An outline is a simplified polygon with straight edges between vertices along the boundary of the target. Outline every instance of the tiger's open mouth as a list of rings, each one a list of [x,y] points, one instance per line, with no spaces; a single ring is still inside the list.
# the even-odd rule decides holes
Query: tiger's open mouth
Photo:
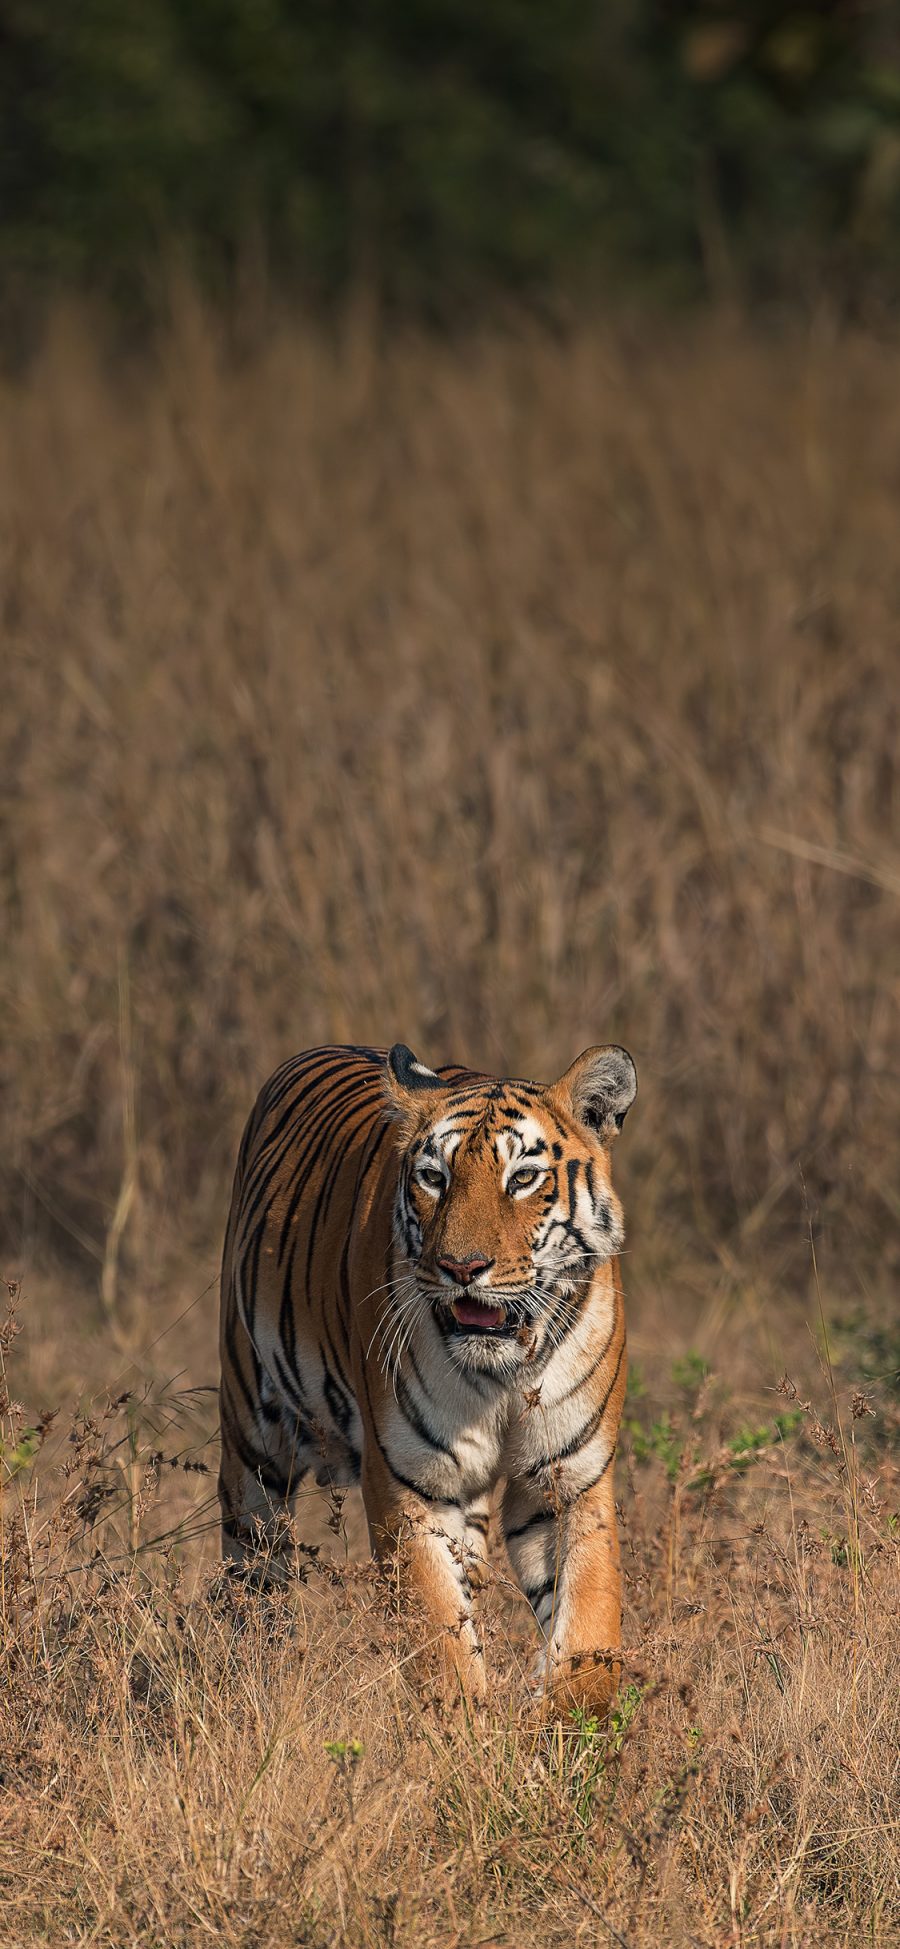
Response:
[[[502,1330],[506,1322],[506,1310],[503,1306],[482,1301],[473,1294],[468,1294],[455,1299],[452,1303],[451,1309],[458,1327],[464,1331],[486,1332]]]

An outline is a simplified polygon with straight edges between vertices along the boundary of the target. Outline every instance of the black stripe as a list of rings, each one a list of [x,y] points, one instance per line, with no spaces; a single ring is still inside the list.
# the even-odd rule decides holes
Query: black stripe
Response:
[[[448,1109],[440,1119],[442,1123],[449,1123],[452,1129],[462,1122],[469,1122],[481,1114],[478,1108],[467,1109],[454,1104],[452,1108]]]
[[[324,1223],[341,1169],[355,1146],[362,1149],[368,1136],[368,1130],[356,1123],[333,1154],[325,1171],[317,1195],[310,1222],[305,1277],[306,1289],[309,1294],[312,1266],[319,1227]],[[361,1110],[375,1107],[376,1099],[371,1099],[364,1104],[360,1103],[357,1107]],[[385,1118],[386,1127],[389,1121]]]
[[[240,1291],[243,1304],[244,1323],[250,1342],[254,1344],[254,1336],[253,1332],[258,1294],[258,1279],[264,1223],[257,1228],[248,1248],[244,1245],[239,1262],[240,1274]]]
[[[270,1117],[290,1093],[295,1084],[304,1083],[305,1087],[300,1090],[298,1095],[289,1103],[276,1124],[267,1130],[263,1148],[271,1148],[296,1111],[298,1105],[332,1077],[346,1071],[347,1066],[345,1061],[328,1062],[326,1053],[325,1067],[317,1064],[309,1076],[310,1064],[305,1064],[296,1072],[289,1075],[282,1087],[270,1094],[266,1094],[266,1118]]]
[[[336,1369],[339,1380],[345,1394],[352,1397],[353,1393],[352,1385],[344,1367],[339,1350],[330,1329],[324,1307],[322,1324],[325,1340],[333,1365]]]
[[[279,1234],[277,1262],[282,1260],[294,1217],[306,1195],[309,1172],[322,1148],[329,1129],[334,1129],[339,1114],[349,1109],[367,1111],[374,1109],[379,1100],[375,1095],[360,1096],[364,1086],[360,1079],[355,1079],[342,1089],[333,1089],[325,1100],[307,1111],[291,1132],[274,1169],[270,1174],[255,1201],[257,1208],[294,1145],[297,1149],[290,1161],[290,1184],[292,1191]],[[362,1136],[363,1132],[357,1125],[354,1133]]]
[[[578,1324],[591,1298],[589,1285],[585,1285],[577,1295],[573,1304],[571,1294],[566,1301],[566,1312],[559,1329],[558,1336],[554,1336],[553,1351],[557,1351]],[[555,1313],[551,1316],[555,1327],[562,1301],[558,1299]]]
[[[402,1375],[397,1373],[397,1396],[398,1402],[408,1422],[423,1441],[435,1451],[446,1456],[459,1468],[457,1455],[435,1433],[418,1409]]]
[[[227,1374],[223,1362],[222,1387],[232,1378],[236,1380],[250,1416],[255,1414],[261,1375],[261,1369],[254,1350],[236,1310],[226,1318],[223,1339],[223,1350],[227,1353],[230,1365]],[[235,1331],[240,1326],[251,1355],[255,1387],[255,1393],[248,1387],[235,1339]]]
[[[352,1243],[356,1209],[361,1189],[370,1170],[376,1159],[382,1143],[393,1126],[387,1121],[382,1124],[378,1124],[370,1135],[368,1146],[360,1160],[351,1200],[350,1213],[339,1263],[338,1289],[336,1301],[337,1312],[344,1336],[345,1345],[349,1345],[349,1318],[353,1303],[349,1277],[349,1257]]]
[[[614,1443],[606,1459],[596,1475],[579,1489],[570,1500],[569,1507],[588,1493],[600,1482],[608,1471],[613,1461],[616,1450],[616,1444]]]
[[[559,1589],[562,1579],[562,1565],[560,1569],[538,1586],[530,1586],[522,1584],[523,1591],[534,1609],[549,1596]]]
[[[223,1400],[221,1418],[223,1432],[226,1436],[229,1444],[250,1473],[282,1500],[286,1500],[289,1492],[289,1482],[278,1470],[277,1465],[267,1453],[260,1454],[247,1439],[237,1420],[232,1418],[230,1409]]]
[[[556,1520],[554,1511],[538,1510],[524,1522],[512,1529],[507,1529],[504,1525],[504,1539],[507,1545],[511,1542],[544,1523]]]
[[[286,1061],[274,1072],[261,1093],[260,1101],[264,1101],[266,1110],[269,1115],[284,1098],[293,1084],[311,1071],[321,1073],[322,1065],[335,1057],[341,1060],[332,1067],[349,1067],[351,1058],[371,1055],[379,1068],[384,1069],[384,1059],[379,1059],[378,1052],[369,1052],[346,1045],[323,1045],[318,1048],[302,1052]]]
[[[575,1209],[576,1183],[579,1166],[577,1159],[570,1158],[566,1164],[567,1185],[570,1223],[574,1225],[575,1221]]]
[[[290,1183],[298,1189],[289,1206],[279,1239],[279,1259],[283,1252],[292,1216],[305,1191],[307,1177],[325,1144],[329,1130],[343,1133],[343,1111],[364,1113],[380,1107],[388,1124],[381,1093],[373,1091],[365,1079],[353,1078],[342,1087],[333,1087],[324,1100],[313,1105],[298,1120],[290,1140],[297,1147],[290,1165]],[[366,1126],[357,1120],[352,1127],[352,1135],[362,1137]]]
[[[346,1079],[346,1066],[342,1063],[318,1073],[287,1107],[274,1129],[267,1132],[254,1163],[254,1168],[245,1190],[245,1199],[250,1201],[242,1213],[242,1221],[245,1226],[250,1224],[266,1197],[270,1186],[297,1139],[296,1125],[300,1105],[332,1078],[341,1075]],[[315,1111],[326,1114],[337,1094],[341,1102],[364,1086],[364,1078],[355,1075],[350,1081],[349,1089],[339,1092],[335,1090],[327,1094],[324,1104],[315,1104]],[[278,1138],[283,1139],[278,1149]]]
[[[278,1320],[278,1338],[291,1371],[296,1375],[298,1386],[302,1387],[296,1356],[297,1335],[292,1292],[289,1278],[284,1276],[282,1286],[282,1292]]]
[[[304,1052],[287,1060],[276,1069],[261,1090],[257,1103],[264,1116],[270,1116],[284,1100],[291,1088],[305,1077],[315,1063],[310,1058],[310,1052]]]
[[[607,1339],[602,1350],[584,1373],[559,1399],[557,1406],[570,1399],[585,1386],[605,1360],[619,1324],[619,1303],[616,1295],[613,1319]]]
[[[533,1477],[554,1464],[569,1459],[587,1445],[600,1426],[620,1370],[625,1349],[625,1340],[623,1336],[616,1367],[603,1399],[588,1420],[564,1448],[545,1460],[531,1465],[527,1471],[528,1476]]]
[[[453,1498],[432,1495],[418,1483],[399,1472],[394,1466],[380,1438],[375,1420],[367,1374],[363,1366],[363,1381],[370,1413],[372,1433],[376,1445],[391,1476],[403,1486],[409,1489],[421,1499],[431,1504],[461,1509],[461,1504]]]
[[[272,1361],[280,1385],[287,1399],[302,1413],[308,1413],[309,1411],[299,1374],[296,1368],[288,1368],[277,1347],[272,1351]]]
[[[352,1416],[352,1407],[345,1391],[336,1379],[320,1350],[323,1371],[322,1392],[331,1416],[342,1437],[347,1436]]]
[[[411,1340],[406,1350],[409,1357],[411,1366],[417,1382],[429,1405],[433,1405],[433,1400],[429,1389],[422,1375],[412,1342]]]

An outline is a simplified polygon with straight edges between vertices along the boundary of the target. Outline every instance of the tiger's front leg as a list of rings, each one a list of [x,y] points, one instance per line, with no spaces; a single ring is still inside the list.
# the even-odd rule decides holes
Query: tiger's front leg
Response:
[[[431,1679],[439,1672],[442,1690],[479,1702],[485,1695],[483,1656],[473,1617],[472,1538],[467,1534],[465,1513],[455,1503],[429,1502],[399,1487],[377,1455],[363,1460],[362,1491],[373,1551],[379,1560],[396,1572],[400,1603],[419,1608],[429,1628],[427,1639],[417,1658],[421,1673]]]
[[[605,1717],[618,1686],[621,1666],[615,1655],[621,1645],[621,1578],[612,1477],[609,1471],[598,1483],[566,1504],[564,1482],[541,1493],[534,1484],[510,1483],[504,1496],[503,1517],[506,1544],[514,1570],[546,1640],[538,1664],[536,1687],[551,1717],[578,1707],[596,1716]]]

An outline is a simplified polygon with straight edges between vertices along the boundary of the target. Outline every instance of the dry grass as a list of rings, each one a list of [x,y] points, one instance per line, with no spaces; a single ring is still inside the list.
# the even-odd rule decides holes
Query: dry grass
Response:
[[[753,341],[721,324],[666,337],[584,330],[562,344],[515,333],[450,349],[353,330],[333,345],[276,322],[264,350],[230,363],[208,318],[185,302],[155,362],[113,372],[82,322],[65,318],[27,376],[4,382],[0,514],[4,613],[3,878],[4,1270],[25,1277],[21,1339],[4,1329],[0,1409],[0,1942],[19,1945],[376,1945],[397,1949],[615,1942],[729,1948],[894,1940],[900,1929],[895,1375],[897,972],[897,352],[864,340]],[[625,1276],[636,1367],[619,1481],[628,1586],[628,1680],[610,1736],[574,1724],[552,1738],[531,1725],[517,1678],[528,1630],[497,1551],[486,1619],[497,1683],[490,1711],[470,1726],[410,1690],[392,1597],[359,1557],[359,1507],[308,1511],[309,1581],[288,1599],[235,1599],[215,1580],[214,1461],[214,1272],[234,1145],[253,1088],[279,1056],[318,1039],[395,1039],[440,1056],[548,1077],[597,1037],[631,1046],[642,1086],[618,1167],[631,1232]]]

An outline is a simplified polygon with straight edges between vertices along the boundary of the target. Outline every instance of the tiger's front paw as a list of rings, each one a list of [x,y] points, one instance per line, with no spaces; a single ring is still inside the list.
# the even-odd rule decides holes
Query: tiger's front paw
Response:
[[[482,1705],[487,1695],[484,1661],[479,1649],[474,1648],[466,1655],[460,1656],[456,1648],[448,1643],[441,1647],[434,1646],[417,1651],[406,1667],[406,1674],[418,1692],[437,1704],[445,1711],[462,1705],[470,1709]]]
[[[542,1717],[549,1722],[556,1722],[577,1711],[602,1721],[606,1719],[619,1686],[621,1675],[621,1655],[616,1647],[597,1648],[569,1653],[554,1651],[548,1659],[542,1659],[531,1685],[532,1694],[539,1703]]]

